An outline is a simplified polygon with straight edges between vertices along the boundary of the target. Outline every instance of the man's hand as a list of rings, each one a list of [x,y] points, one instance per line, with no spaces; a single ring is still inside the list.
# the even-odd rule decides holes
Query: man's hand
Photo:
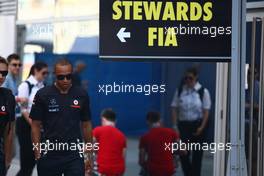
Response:
[[[18,97],[16,97],[16,102],[19,103],[23,104],[28,103],[28,98]]]
[[[85,162],[85,171],[88,172],[92,170],[92,162],[93,161],[87,160]]]
[[[85,160],[85,172],[89,174],[93,173],[92,172],[93,166],[93,161],[88,159],[89,160]]]
[[[7,127],[6,126],[4,137],[4,149],[5,159],[5,163],[6,169],[9,168],[13,157],[13,144],[14,128],[14,122],[11,122],[10,129]]]
[[[35,160],[39,160],[41,156],[40,152],[37,148],[35,151],[34,149]]]
[[[192,135],[196,136],[199,136],[203,133],[203,129],[204,128],[200,127],[198,128],[197,128],[196,132]]]
[[[28,118],[27,121],[28,122],[31,127],[32,125],[32,119]]]
[[[32,139],[33,144],[37,145],[36,146],[35,148],[34,146],[34,151],[35,159],[37,160],[41,157],[40,148],[39,143],[40,145],[40,134],[41,122],[39,121],[34,121],[36,120],[32,121],[31,129]]]

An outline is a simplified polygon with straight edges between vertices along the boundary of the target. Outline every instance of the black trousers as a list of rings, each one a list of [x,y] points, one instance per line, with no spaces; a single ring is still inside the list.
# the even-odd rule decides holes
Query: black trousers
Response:
[[[257,168],[258,150],[258,124],[256,119],[253,119],[253,127],[252,150],[252,176],[256,176],[257,174]],[[250,126],[249,122],[246,122],[245,127],[245,146],[246,154],[247,164],[249,164],[249,139],[250,133],[249,135]]]
[[[62,176],[63,173],[64,175],[65,176],[85,176],[85,172],[84,159],[80,156],[78,152],[66,152],[58,153],[54,152],[50,153],[48,151],[48,153],[40,158],[37,162],[37,164],[38,176]]]
[[[31,128],[24,118],[25,117],[21,117],[16,120],[16,133],[18,137],[18,141],[20,146],[20,169],[18,173],[17,172],[17,176],[31,176],[35,165],[35,159],[34,155],[32,142],[31,137]]]
[[[203,151],[201,150],[195,150],[193,151],[188,151],[188,154],[186,155],[180,156],[182,167],[184,174],[184,176],[200,176],[201,174],[201,170]],[[199,126],[201,125],[201,121],[195,121],[191,122],[185,121],[179,122],[179,125],[178,125],[182,142],[186,143],[198,143],[202,145],[202,144],[204,141],[204,137],[203,133],[201,136],[195,136],[193,135],[196,131]]]
[[[6,174],[6,169],[5,160],[4,151],[4,147],[3,138],[0,137],[0,176],[5,176]]]

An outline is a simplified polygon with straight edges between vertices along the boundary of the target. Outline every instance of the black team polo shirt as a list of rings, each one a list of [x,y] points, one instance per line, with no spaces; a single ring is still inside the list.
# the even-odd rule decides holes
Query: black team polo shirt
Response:
[[[4,133],[7,125],[15,120],[15,104],[16,106],[15,98],[10,90],[5,88],[0,87],[0,138],[2,138],[4,137]]]
[[[30,118],[33,120],[41,121],[43,126],[44,131],[42,135],[43,140],[48,140],[52,142],[67,142],[65,143],[77,142],[77,139],[81,140],[82,138],[80,126],[80,122],[90,121],[91,117],[88,93],[80,87],[72,86],[69,90],[67,94],[61,94],[58,88],[54,85],[42,88],[38,91],[35,97],[34,102],[30,114]]]

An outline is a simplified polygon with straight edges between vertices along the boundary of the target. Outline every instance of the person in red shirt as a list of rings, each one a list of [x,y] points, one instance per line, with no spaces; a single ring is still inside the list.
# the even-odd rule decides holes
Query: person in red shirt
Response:
[[[160,114],[157,112],[149,112],[147,115],[147,122],[151,129],[146,134],[141,137],[139,145],[139,163],[142,168],[144,173],[140,173],[143,175],[145,174],[149,176],[172,176],[175,172],[174,155],[172,151],[166,150],[165,144],[171,144],[179,141],[179,135],[174,130],[167,128],[162,127],[160,118]]]
[[[99,173],[103,176],[121,176],[124,174],[125,170],[125,166],[126,142],[126,138],[124,134],[119,130],[115,127],[116,121],[116,115],[114,111],[110,109],[104,109],[101,114],[101,118],[102,126],[98,127],[93,130],[93,135],[95,142],[99,143],[98,148],[99,146],[99,150],[97,152],[97,159],[98,169]]]

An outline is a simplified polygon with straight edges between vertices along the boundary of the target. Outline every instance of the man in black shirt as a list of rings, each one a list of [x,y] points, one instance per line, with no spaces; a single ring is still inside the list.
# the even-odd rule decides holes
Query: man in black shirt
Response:
[[[12,158],[12,152],[13,132],[15,116],[15,99],[11,91],[11,90],[4,88],[0,87],[0,172],[0,176],[5,176],[6,172],[10,165]],[[5,59],[1,57],[0,58],[0,86],[3,84],[8,73],[8,65]]]
[[[92,138],[91,116],[90,111],[88,93],[79,87],[72,86],[72,65],[66,60],[64,59],[59,61],[55,64],[54,71],[56,78],[54,85],[46,87],[38,91],[35,97],[34,103],[29,117],[32,118],[32,138],[39,176],[58,176],[64,174],[64,176],[84,176],[85,168],[84,159],[80,148],[75,146],[81,146],[79,145],[83,140],[85,144],[92,144]],[[40,132],[43,127],[43,132],[42,137]],[[85,164],[89,165],[89,161]],[[85,152],[90,152],[86,150]]]

